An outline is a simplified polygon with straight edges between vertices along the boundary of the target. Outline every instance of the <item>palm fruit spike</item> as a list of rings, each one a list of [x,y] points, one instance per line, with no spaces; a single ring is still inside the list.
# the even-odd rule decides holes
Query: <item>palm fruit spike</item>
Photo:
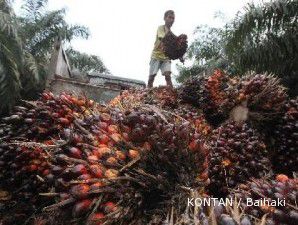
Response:
[[[204,86],[205,91],[202,94],[202,98],[201,100],[202,104],[201,106],[206,116],[206,119],[212,124],[217,125],[221,122],[227,118],[232,108],[236,105],[236,101],[237,85],[238,83],[236,79],[233,79],[223,72],[219,70],[215,70],[213,74],[209,76]]]
[[[61,202],[57,204],[68,206],[74,217],[80,217],[88,213],[93,204],[92,197],[89,192],[103,185],[99,181],[82,185],[82,181],[104,178],[117,177],[117,172],[110,163],[116,164],[126,158],[125,153],[121,154],[123,149],[119,147],[116,152],[115,147],[122,137],[116,123],[112,122],[110,114],[108,110],[83,97],[78,98],[64,93],[58,96],[54,96],[49,92],[44,92],[39,100],[35,102],[25,102],[24,106],[17,106],[14,115],[2,119],[0,127],[3,131],[0,136],[1,143],[0,152],[0,178],[1,188],[13,187],[15,199],[19,204],[26,203],[31,211],[18,212],[26,217],[31,215],[37,209],[36,214],[45,206],[53,204],[53,196]],[[18,221],[13,221],[7,224],[18,224],[29,218],[23,218]],[[119,155],[116,161],[111,159]],[[43,201],[38,200],[43,197]],[[9,209],[10,204],[6,204]]]
[[[257,218],[261,218],[267,213],[266,219],[267,219],[265,224],[272,225],[278,225],[282,224],[287,225],[291,225],[298,224],[298,213],[297,204],[298,196],[297,198],[298,188],[298,179],[290,179],[285,175],[277,175],[275,180],[257,179],[250,181],[245,184],[241,184],[238,188],[232,191],[231,196],[241,200],[241,206],[246,214]]]
[[[140,90],[136,89],[132,89],[128,91],[125,91],[118,96],[113,99],[109,102],[109,106],[113,107],[117,107],[121,109],[130,109],[145,103],[146,104],[155,105],[162,108],[175,108],[178,106],[176,90],[171,88],[167,86],[161,86],[159,87],[155,87],[150,89]]]
[[[193,76],[186,80],[178,89],[178,95],[182,102],[188,103],[196,107],[200,107],[200,100],[202,92],[202,87],[205,81],[206,77],[202,76]]]
[[[122,179],[119,179],[106,185],[109,190],[115,190],[115,194],[122,203],[118,205],[118,213],[111,217],[112,221],[127,224],[140,222],[140,224],[146,224],[156,216],[164,217],[165,212],[172,207],[172,203],[176,204],[181,201],[185,201],[185,197],[189,194],[189,190],[195,190],[200,192],[204,192],[203,187],[207,184],[208,180],[206,157],[207,153],[203,146],[198,143],[190,148],[189,144],[192,140],[192,134],[193,132],[188,123],[184,124],[177,124],[164,121],[160,114],[150,110],[144,110],[143,108],[134,110],[123,115],[120,121],[123,121],[123,125],[130,127],[132,131],[130,139],[134,145],[138,145],[138,143],[148,141],[152,147],[148,150],[143,149],[139,155],[130,154],[130,157],[134,160],[133,164],[122,171],[121,174]],[[130,149],[129,152],[134,153]]]
[[[250,72],[243,78],[241,84],[241,88],[239,92],[238,101],[247,101],[247,106],[250,112],[251,119],[256,120],[273,120],[279,117],[283,112],[283,107],[287,98],[287,95],[285,89],[281,84],[278,78],[271,74],[257,74],[253,72]]]
[[[273,163],[274,169],[276,173],[284,173],[290,176],[292,176],[294,172],[298,173],[298,122],[297,124],[298,118],[298,98],[288,101],[285,107],[286,108],[286,112],[282,118],[277,124],[274,130],[275,138],[275,145],[276,151],[273,157]]]
[[[64,215],[68,215],[67,220],[71,220],[74,216],[78,220],[84,220],[88,214],[94,211],[95,215],[109,214],[113,210],[118,207],[116,203],[121,195],[120,188],[115,189],[115,195],[106,194],[108,182],[121,177],[121,168],[132,160],[138,160],[143,151],[150,151],[155,148],[151,163],[156,162],[159,155],[155,153],[163,148],[165,156],[161,159],[163,164],[167,157],[178,157],[178,162],[187,162],[186,157],[191,157],[191,167],[198,166],[193,170],[194,181],[203,187],[208,182],[208,173],[206,157],[207,151],[203,147],[188,122],[165,116],[160,112],[147,106],[140,107],[140,111],[132,110],[131,114],[122,112],[116,109],[109,109],[93,104],[89,105],[89,99],[79,98],[65,94],[56,97],[49,93],[44,93],[41,99],[34,103],[28,103],[22,108],[18,108],[17,115],[30,120],[30,125],[34,130],[23,130],[19,122],[20,117],[12,116],[3,120],[3,126],[8,125],[3,138],[10,148],[19,138],[20,130],[22,134],[20,145],[37,145],[45,155],[49,167],[47,173],[37,173],[36,166],[30,167],[33,171],[33,176],[38,175],[47,187],[51,187],[51,191],[40,195],[47,196],[51,202],[55,196],[56,203],[49,206],[45,205],[44,211],[58,210],[63,207]],[[167,171],[174,168],[177,160],[170,160],[169,165],[162,170],[161,177],[171,178]],[[18,157],[11,157],[10,152],[18,156],[20,154],[13,147],[9,151],[5,150],[4,158],[8,156],[11,160],[4,160],[5,165]],[[21,162],[26,165],[37,161],[36,155],[31,154],[29,159]],[[173,151],[178,149],[183,152],[180,159]],[[178,171],[189,170],[190,167],[186,165]],[[34,179],[29,179],[29,193],[31,183]],[[140,134],[144,140],[143,144],[141,138],[136,138]],[[181,172],[180,179],[184,178]],[[37,208],[41,205],[33,205]],[[26,215],[32,215],[29,211]],[[185,177],[186,181],[191,179]],[[132,123],[128,122],[132,118]],[[55,127],[54,131],[51,127]],[[170,147],[171,151],[167,151]]]
[[[186,52],[188,46],[187,39],[187,35],[183,34],[179,35],[178,37],[171,32],[168,32],[162,40],[164,47],[165,55],[169,57],[169,58],[173,60],[183,57]]]
[[[198,134],[202,134],[202,137],[208,136],[210,134],[211,128],[207,123],[207,122],[199,109],[195,107],[190,104],[184,103],[179,102],[178,97],[177,91],[173,89],[166,86],[161,86],[156,88],[141,90],[134,90],[126,91],[112,100],[109,104],[110,107],[115,107],[120,109],[123,111],[133,109],[145,103],[157,107],[170,117],[175,120],[184,121],[188,121],[194,127],[196,127]]]
[[[215,70],[211,76],[191,78],[186,84],[181,87],[179,91],[179,97],[184,101],[197,106],[202,109],[208,122],[212,125],[217,126],[221,123],[226,119],[227,119],[232,108],[236,105],[237,85],[238,83],[236,79],[231,78],[226,74],[219,70]]]
[[[258,133],[246,124],[238,124],[234,122],[226,123],[214,131],[209,144],[210,146],[210,163],[209,172],[211,183],[209,187],[210,193],[217,197],[224,196],[228,193],[228,188],[234,188],[237,184],[242,183],[253,177],[259,178],[265,176],[270,171],[271,165],[266,148],[266,146]]]

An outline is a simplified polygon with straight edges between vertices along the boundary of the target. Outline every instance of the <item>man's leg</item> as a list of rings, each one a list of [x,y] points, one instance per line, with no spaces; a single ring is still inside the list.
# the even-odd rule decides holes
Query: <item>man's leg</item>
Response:
[[[161,69],[162,73],[165,77],[166,82],[167,86],[173,87],[172,81],[171,78],[171,61],[169,60],[167,60],[163,62],[161,66]]]
[[[166,77],[165,78],[167,86],[173,87],[172,81],[171,78],[171,71],[167,71],[162,74]]]
[[[152,74],[154,75],[149,75],[148,83],[147,86],[148,88],[152,88],[153,86],[153,84],[156,74]]]
[[[149,77],[147,86],[148,88],[152,88],[153,86],[153,84],[155,77],[156,76],[159,69],[160,64],[159,60],[153,59],[151,59],[150,62]]]

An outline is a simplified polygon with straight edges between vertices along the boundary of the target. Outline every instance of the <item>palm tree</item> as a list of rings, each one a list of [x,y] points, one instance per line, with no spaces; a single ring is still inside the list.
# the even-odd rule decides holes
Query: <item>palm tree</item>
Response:
[[[298,91],[298,68],[297,64],[298,60],[298,0],[277,0],[257,6],[253,4],[248,5],[244,14],[237,16],[233,23],[233,28],[231,36],[226,46],[227,52],[231,59],[238,67],[241,71],[252,70],[259,72],[269,71],[276,74],[283,78],[284,83],[290,88],[292,95],[297,95]]]
[[[20,71],[22,71],[23,61],[23,51],[22,46],[17,30],[17,25],[16,18],[13,12],[9,1],[5,0],[0,0],[0,114],[9,111],[13,106],[16,102],[19,97],[20,93],[21,86],[20,79]]]

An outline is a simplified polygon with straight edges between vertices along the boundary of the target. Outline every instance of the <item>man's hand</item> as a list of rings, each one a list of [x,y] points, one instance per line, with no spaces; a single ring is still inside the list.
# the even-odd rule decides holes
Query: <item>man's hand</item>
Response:
[[[179,61],[184,64],[185,60],[182,56],[181,58],[180,56]]]

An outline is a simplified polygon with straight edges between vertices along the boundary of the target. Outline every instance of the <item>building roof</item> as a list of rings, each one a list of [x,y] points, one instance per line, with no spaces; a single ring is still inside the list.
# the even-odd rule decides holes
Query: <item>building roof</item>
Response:
[[[135,79],[126,78],[118,76],[110,75],[111,74],[106,74],[95,72],[89,72],[91,73],[87,73],[87,76],[94,78],[102,78],[112,80],[118,81],[122,81],[130,83],[133,83],[141,85],[146,85],[144,81],[139,80]]]

